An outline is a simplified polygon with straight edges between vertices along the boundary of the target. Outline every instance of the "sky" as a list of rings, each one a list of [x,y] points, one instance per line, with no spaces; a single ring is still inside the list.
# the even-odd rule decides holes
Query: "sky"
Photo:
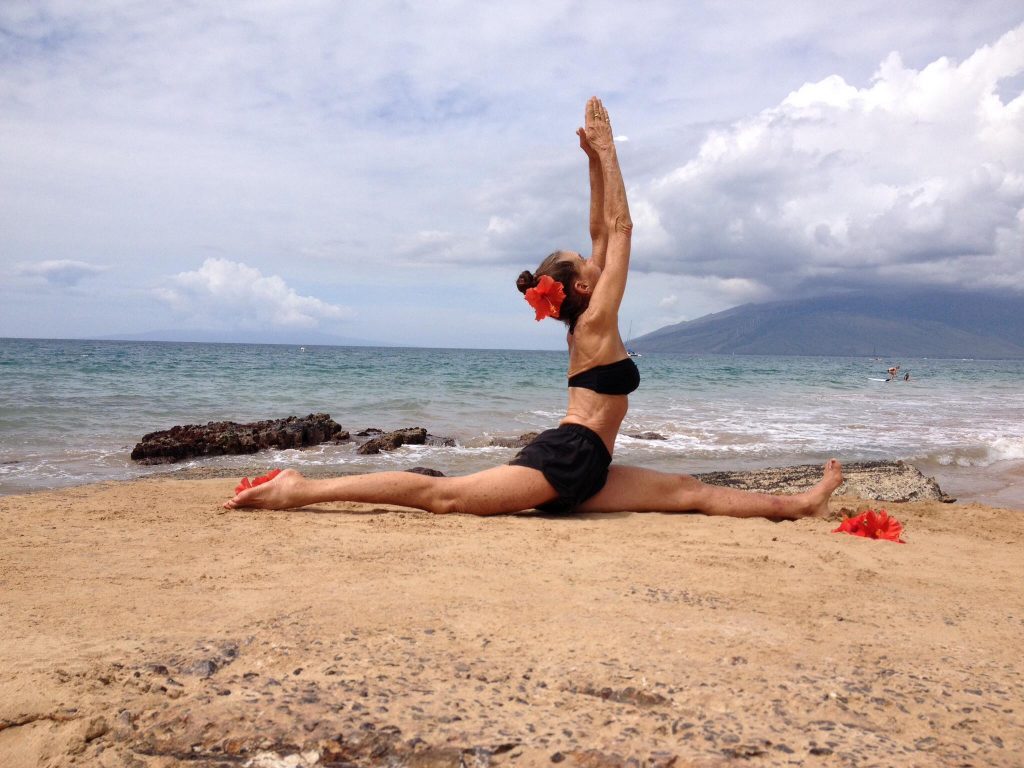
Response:
[[[432,2],[304,0],[242,2],[3,0],[0,17],[0,336],[79,338],[165,331],[294,341],[336,338],[420,347],[564,348],[564,326],[551,320],[537,323],[513,281],[559,247],[589,253],[587,165],[575,134],[588,96],[600,95],[610,112],[635,227],[629,284],[619,317],[626,337],[742,304],[856,289],[943,287],[1024,294],[1024,6],[1017,0],[810,3],[796,2]]]

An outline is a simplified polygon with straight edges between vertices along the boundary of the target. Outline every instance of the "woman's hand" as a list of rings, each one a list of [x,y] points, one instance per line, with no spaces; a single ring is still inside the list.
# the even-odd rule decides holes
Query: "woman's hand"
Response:
[[[598,160],[598,154],[590,144],[586,136],[585,129],[581,127],[577,129],[577,134],[579,138],[581,148],[591,160]]]
[[[586,152],[588,148],[598,154],[614,149],[613,136],[608,113],[601,101],[596,97],[591,97],[587,103],[585,113],[585,128],[581,134],[581,146]]]

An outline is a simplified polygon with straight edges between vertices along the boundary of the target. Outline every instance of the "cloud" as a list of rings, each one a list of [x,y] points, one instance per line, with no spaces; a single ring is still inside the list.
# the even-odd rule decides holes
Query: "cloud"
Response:
[[[323,320],[342,320],[354,316],[352,310],[327,303],[314,297],[299,295],[278,276],[264,276],[258,269],[225,259],[212,258],[206,260],[198,270],[181,273],[169,279],[169,284],[155,290],[155,295],[177,312],[227,324],[232,327],[257,327],[265,325],[288,328],[315,328]]]
[[[978,146],[1019,146],[1019,79],[999,78],[991,111],[979,91],[949,90],[944,156],[993,175],[913,166],[938,140],[902,150],[934,129],[917,97],[882,99],[886,86],[941,96],[955,74],[985,84],[1012,66],[979,62],[972,76],[964,67],[976,49],[1022,22],[1021,4],[1000,0],[888,3],[860,0],[838,5],[649,2],[642,13],[615,0],[555,0],[546,4],[492,6],[461,0],[422,6],[395,0],[237,4],[123,3],[9,0],[0,6],[0,266],[14,276],[20,263],[41,262],[54,254],[85,260],[101,253],[110,274],[77,284],[82,309],[69,313],[62,290],[34,291],[37,301],[17,304],[32,320],[16,319],[18,282],[48,285],[39,273],[0,284],[0,322],[49,335],[106,331],[138,317],[123,297],[150,293],[176,253],[218,256],[283,278],[297,291],[331,300],[334,285],[361,314],[345,332],[401,342],[427,330],[379,313],[381,296],[404,307],[461,284],[532,268],[553,248],[587,249],[587,165],[575,136],[587,97],[596,92],[611,109],[634,217],[634,265],[656,279],[632,312],[638,327],[660,297],[675,293],[688,314],[721,309],[727,302],[845,280],[985,279],[994,286],[1020,285],[1020,272],[1007,268],[1005,254],[1021,252],[1021,224],[1004,225],[1018,208],[1009,161],[979,162]],[[172,280],[163,288],[168,303],[229,322],[261,323],[259,305]],[[300,306],[296,321],[336,321]],[[898,47],[903,57],[883,72],[877,64]],[[491,293],[465,299],[494,310]],[[978,113],[989,133],[965,130]],[[452,330],[437,329],[437,340],[457,344]],[[785,95],[804,82],[801,99],[791,103]],[[874,138],[884,151],[856,143]],[[689,166],[690,178],[669,173]]]
[[[51,285],[62,287],[74,287],[83,279],[95,276],[107,270],[107,267],[90,264],[86,262],[71,260],[47,260],[39,262],[19,265],[16,269],[17,273],[25,276],[41,278]]]
[[[1005,100],[999,96],[999,84],[1024,72],[1024,29],[1021,25],[958,64],[942,57],[919,70],[906,67],[895,52],[884,60],[868,87],[856,88],[836,75],[802,86],[774,107],[708,135],[695,159],[640,188],[636,196],[640,220],[648,231],[637,236],[651,249],[636,261],[640,269],[753,281],[779,296],[808,288],[908,282],[1024,289],[1024,265],[1020,256],[1024,230],[1024,98],[1019,89]]]

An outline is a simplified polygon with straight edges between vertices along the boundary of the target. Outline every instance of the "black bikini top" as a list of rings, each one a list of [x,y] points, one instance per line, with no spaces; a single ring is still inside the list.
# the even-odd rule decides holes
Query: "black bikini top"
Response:
[[[599,366],[580,372],[568,379],[568,386],[590,389],[600,394],[611,395],[627,395],[638,388],[640,381],[639,371],[633,360],[628,357],[613,363]]]

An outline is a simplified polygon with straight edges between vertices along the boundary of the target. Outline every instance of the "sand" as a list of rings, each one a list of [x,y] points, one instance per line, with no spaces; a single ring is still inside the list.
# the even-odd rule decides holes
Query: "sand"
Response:
[[[580,766],[1020,766],[1024,760],[1024,555],[1024,513],[975,505],[922,502],[883,505],[907,525],[905,546],[832,533],[836,520],[768,521],[631,513],[560,518],[531,515],[481,518],[338,504],[297,512],[225,511],[218,506],[234,484],[224,480],[151,479],[0,498],[0,765],[5,766]],[[834,498],[832,515],[873,505],[869,499]]]

